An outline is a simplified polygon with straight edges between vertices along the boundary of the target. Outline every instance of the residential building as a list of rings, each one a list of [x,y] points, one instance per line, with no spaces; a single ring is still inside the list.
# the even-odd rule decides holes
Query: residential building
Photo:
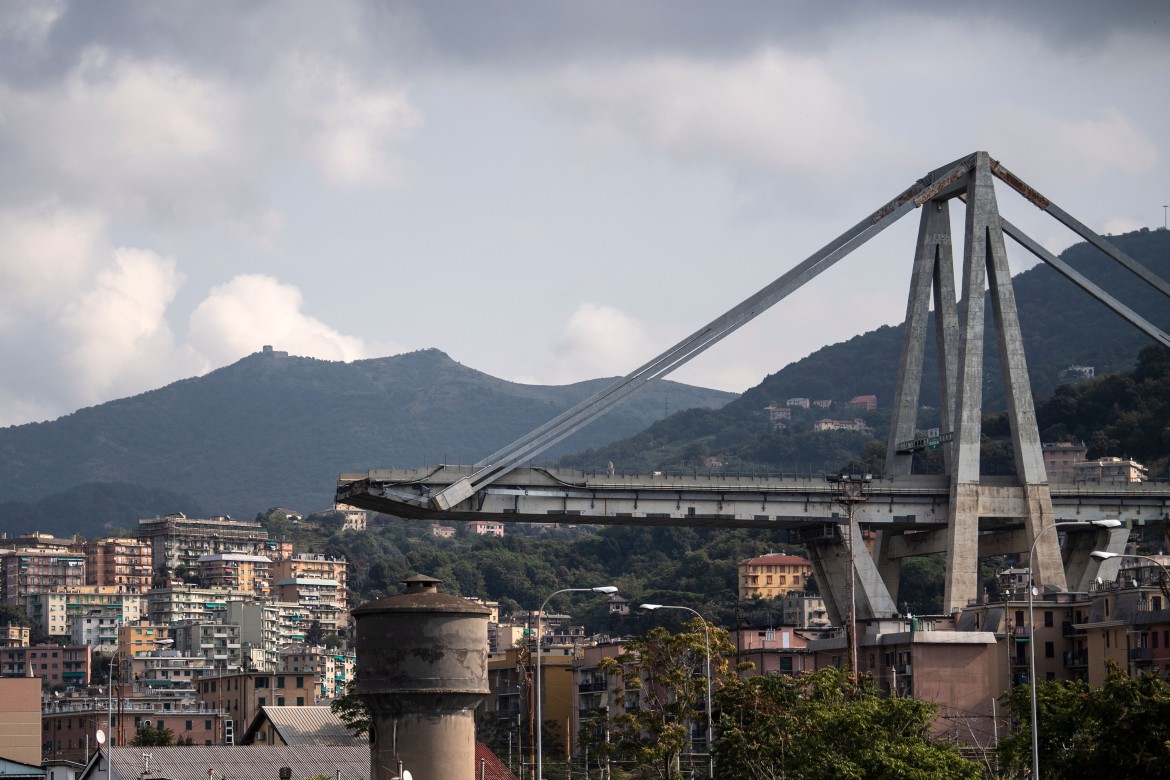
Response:
[[[206,707],[225,710],[233,725],[250,723],[263,706],[269,705],[284,706],[297,706],[314,705],[318,703],[313,675],[251,672],[239,672],[202,677],[196,684],[196,702],[202,702]]]
[[[120,625],[138,622],[144,615],[145,601],[143,596],[119,590],[118,586],[80,585],[80,586],[30,594],[24,599],[25,610],[35,628],[48,636],[66,638],[72,635],[71,621],[78,616],[85,616],[96,609],[115,615]]]
[[[279,650],[280,660],[280,671],[290,675],[312,675],[317,689],[317,700],[333,699],[345,695],[347,684],[354,679],[355,655],[340,650],[307,646],[302,644],[283,647]]]
[[[280,658],[279,649],[287,645],[303,643],[310,620],[308,610],[297,602],[229,602],[224,618],[225,622],[240,625],[242,648],[245,654],[244,667],[251,670],[275,672],[279,670]]]
[[[474,520],[466,523],[467,531],[472,534],[502,537],[505,535],[504,524],[497,521]]]
[[[768,554],[741,561],[737,566],[739,586],[739,599],[746,600],[753,598],[771,599],[785,594],[791,591],[803,591],[808,577],[813,573],[810,561],[800,556],[783,554]]]
[[[0,532],[0,551],[28,550],[46,552],[73,553],[83,553],[82,547],[75,536],[67,539],[54,537],[53,535],[39,532],[35,532],[8,537],[7,532]]]
[[[810,406],[809,398],[801,397],[787,399],[786,406],[794,408],[798,408],[807,410]]]
[[[280,601],[299,603],[306,611],[309,624],[318,623],[327,634],[343,633],[348,629],[349,613],[344,598],[345,588],[338,580],[307,577],[294,577],[276,580],[274,593]]]
[[[160,626],[148,623],[139,622],[134,624],[120,626],[118,630],[117,645],[119,653],[126,657],[146,656],[157,650],[169,647],[173,642],[170,636],[170,628],[166,626]]]
[[[454,538],[456,531],[455,527],[443,525],[438,523],[432,523],[430,526],[431,535],[441,538],[449,539]]]
[[[27,647],[30,642],[30,628],[26,626],[21,626],[14,624],[10,624],[5,626],[0,626],[0,647]]]
[[[45,756],[78,762],[87,761],[86,749],[94,756],[97,748],[96,730],[109,731],[109,743],[115,752],[123,749],[137,752],[141,771],[142,748],[119,748],[132,742],[139,729],[149,726],[170,729],[177,738],[189,739],[196,745],[222,745],[222,713],[190,703],[182,703],[160,698],[139,697],[116,700],[113,711],[109,710],[105,699],[82,698],[48,702],[41,717],[43,724],[38,731],[40,738],[33,742]],[[206,770],[202,770],[202,780],[206,780]]]
[[[483,705],[483,713],[511,724],[519,722],[524,741],[528,741],[535,709],[533,680],[535,671],[536,654],[526,647],[508,649],[500,653],[488,654],[488,681],[489,693]],[[551,647],[541,653],[541,713],[545,726],[544,746],[551,752],[552,746],[558,743],[564,751],[567,724],[576,719],[578,696],[578,676],[577,667],[582,653],[590,648]],[[577,730],[575,726],[569,726],[575,745]]]
[[[85,557],[83,553],[21,548],[0,553],[0,601],[16,606],[24,606],[29,594],[41,593],[57,589],[85,586]]]
[[[257,596],[266,597],[270,590],[272,560],[265,556],[235,551],[230,551],[199,556],[197,573],[199,584],[204,587],[221,588],[244,591],[253,591]]]
[[[156,697],[189,702],[195,697],[195,686],[200,677],[215,673],[215,660],[204,655],[184,653],[166,646],[143,655],[128,656],[121,659],[119,664],[125,684],[115,684],[116,696],[131,695],[139,696],[148,694]]]
[[[0,677],[37,677],[50,686],[71,685],[85,685],[89,683],[91,670],[91,648],[85,645],[73,645],[65,646],[52,644],[15,648],[0,648]]]
[[[235,601],[253,601],[256,597],[254,591],[219,588],[203,588],[192,585],[176,585],[169,587],[150,590],[146,596],[147,615],[151,623],[164,626],[175,626],[186,621],[220,621],[227,608],[228,603]]]
[[[175,650],[186,656],[196,657],[201,656],[209,661],[212,668],[217,672],[228,672],[242,669],[240,625],[212,622],[194,621],[182,623],[174,628]]]
[[[783,406],[769,405],[763,409],[768,416],[769,422],[774,429],[779,429],[784,427],[785,421],[790,420],[792,411],[788,405]]]
[[[854,431],[865,431],[870,430],[864,419],[859,418],[855,418],[847,420],[831,419],[825,418],[819,420],[814,423],[814,431],[820,432],[825,431],[847,430]]]
[[[352,530],[353,531],[366,530],[370,517],[374,513],[343,503],[335,503],[333,507],[334,511],[340,513],[343,517],[342,531]]]
[[[827,409],[831,408],[833,403],[831,399],[822,399],[818,400],[812,400],[812,406],[823,409]]]
[[[1073,464],[1074,477],[1075,481],[1095,481],[1109,483],[1139,483],[1148,479],[1147,468],[1134,460],[1115,457],[1105,457],[1090,461],[1077,462]]]
[[[342,605],[348,608],[348,564],[345,558],[309,553],[294,553],[273,564],[272,575],[274,580],[296,578],[305,578],[337,581],[339,585],[339,597]]]
[[[86,560],[85,576],[87,585],[108,586],[123,592],[138,594],[144,593],[151,588],[153,570],[151,565],[152,555],[151,546],[141,540],[129,538],[104,538],[86,542],[83,547]]]
[[[990,725],[993,702],[1007,689],[1000,673],[1001,652],[995,634],[990,631],[957,629],[951,617],[871,620],[860,625],[858,633],[858,673],[871,675],[877,684],[896,696],[928,700],[940,705],[932,732],[936,736],[946,736],[962,742],[988,744],[994,730]],[[845,667],[849,665],[850,649],[842,632],[830,638],[810,640],[807,646],[814,655],[816,668],[831,666]]]
[[[799,592],[790,591],[782,596],[782,623],[786,626],[793,626],[799,628],[827,628],[830,624],[826,607],[822,596]]]
[[[152,545],[152,568],[165,567],[173,573],[180,568],[195,572],[200,556],[229,551],[242,551],[258,554],[267,538],[267,531],[257,522],[235,520],[226,516],[218,516],[207,519],[193,519],[180,513],[159,517],[139,520],[138,538]]]
[[[41,764],[41,685],[38,679],[0,679],[0,758],[36,765]]]
[[[1049,482],[1060,481],[1073,481],[1075,477],[1075,464],[1086,461],[1087,447],[1082,443],[1060,442],[1042,444],[1042,455]]]
[[[117,638],[121,620],[120,610],[104,609],[95,609],[86,614],[74,616],[70,620],[70,640],[75,645],[88,645],[94,653],[109,655],[114,652],[117,646]]]
[[[877,409],[878,403],[876,395],[860,395],[852,398],[845,407],[847,408],[868,411],[873,411]]]
[[[814,669],[813,656],[807,645],[811,636],[791,626],[781,626],[773,628],[762,628],[740,629],[729,632],[729,639],[736,648],[734,664],[751,663],[750,674],[781,674],[796,675]],[[811,638],[819,638],[821,634],[814,632]]]

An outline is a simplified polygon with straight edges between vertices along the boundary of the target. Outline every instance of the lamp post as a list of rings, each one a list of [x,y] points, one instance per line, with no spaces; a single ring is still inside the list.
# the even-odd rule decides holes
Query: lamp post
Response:
[[[706,732],[706,745],[709,758],[709,778],[713,779],[715,775],[715,764],[713,748],[712,705],[711,690],[712,686],[710,642],[708,624],[701,614],[692,608],[684,606],[680,606],[653,604],[642,604],[640,608],[646,610],[671,609],[688,611],[695,615],[703,622],[706,654],[706,713],[707,717]]]
[[[609,594],[619,591],[616,586],[600,586],[589,588],[566,588],[555,591],[546,598],[541,607],[537,618],[536,635],[537,656],[535,684],[536,710],[536,780],[543,780],[542,765],[542,712],[541,689],[542,670],[541,655],[542,657],[540,624],[543,619],[546,607],[551,599],[560,594],[570,592],[591,592]]]
[[[1029,550],[1028,571],[1028,594],[1030,678],[1031,735],[1033,780],[1040,780],[1039,766],[1038,728],[1035,653],[1034,609],[1033,556],[1036,545],[1045,531],[1055,528],[1079,525],[1084,523],[1073,522],[1056,523],[1044,527],[1036,535]],[[1105,528],[1114,528],[1122,525],[1121,521],[1115,518],[1090,521],[1090,525]]]
[[[1170,596],[1170,570],[1164,565],[1156,559],[1150,556],[1134,554],[1124,554],[1101,551],[1093,551],[1089,555],[1098,560],[1103,561],[1115,558],[1124,558],[1144,560],[1157,566],[1161,569],[1165,581],[1160,584],[1164,593]]]

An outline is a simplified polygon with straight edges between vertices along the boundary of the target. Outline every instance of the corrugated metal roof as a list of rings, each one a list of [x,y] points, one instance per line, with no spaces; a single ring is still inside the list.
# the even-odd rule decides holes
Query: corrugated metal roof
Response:
[[[254,740],[255,734],[265,720],[271,723],[286,745],[367,745],[367,740],[355,738],[346,728],[342,720],[327,706],[264,706],[249,726],[241,741],[246,744]]]
[[[347,745],[343,746],[296,745],[274,746],[236,746],[116,747],[112,749],[113,780],[149,780],[163,778],[171,780],[278,780],[281,767],[290,767],[293,780],[303,780],[323,775],[334,778],[339,770],[341,780],[368,780],[371,776],[370,750],[368,746]],[[149,754],[149,772],[144,775],[145,761],[143,754]]]

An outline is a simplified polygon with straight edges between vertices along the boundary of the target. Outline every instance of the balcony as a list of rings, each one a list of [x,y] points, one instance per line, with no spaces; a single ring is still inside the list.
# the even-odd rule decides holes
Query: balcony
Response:
[[[895,665],[894,669],[895,673],[901,676],[905,676],[912,675],[912,664],[901,664],[899,665]]]
[[[592,693],[603,692],[607,690],[607,685],[606,681],[603,680],[599,681],[591,681],[579,683],[578,688],[579,693]]]
[[[1022,643],[1029,642],[1031,637],[1030,631],[1028,626],[1015,626],[1011,632],[1017,643]]]
[[[1132,648],[1129,652],[1129,659],[1134,662],[1141,663],[1148,663],[1152,662],[1152,649],[1148,647],[1141,647],[1137,648]]]
[[[1063,652],[1063,664],[1065,668],[1088,667],[1088,650],[1081,650],[1074,652]]]

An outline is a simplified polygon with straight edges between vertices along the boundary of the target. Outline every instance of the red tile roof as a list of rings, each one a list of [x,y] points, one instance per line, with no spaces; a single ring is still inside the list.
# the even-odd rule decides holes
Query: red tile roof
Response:
[[[481,776],[481,760],[483,768],[482,780],[518,780],[515,776],[501,760],[483,743],[476,743],[475,750],[475,777],[480,780]]]
[[[739,565],[803,565],[810,566],[811,564],[809,560],[801,556],[781,554],[768,554],[742,561]]]

